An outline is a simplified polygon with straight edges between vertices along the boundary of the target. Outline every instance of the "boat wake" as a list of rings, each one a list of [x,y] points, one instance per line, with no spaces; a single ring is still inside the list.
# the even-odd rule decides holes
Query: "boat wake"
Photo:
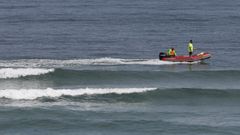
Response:
[[[10,60],[0,60],[0,67],[8,67],[6,68],[13,67],[44,67],[57,68],[82,65],[126,65],[163,65],[182,64],[191,64],[188,62],[173,62],[161,61],[157,59],[129,59],[111,58],[99,58],[95,59],[80,59],[64,60],[44,59],[30,59]],[[197,63],[199,62],[194,62]]]

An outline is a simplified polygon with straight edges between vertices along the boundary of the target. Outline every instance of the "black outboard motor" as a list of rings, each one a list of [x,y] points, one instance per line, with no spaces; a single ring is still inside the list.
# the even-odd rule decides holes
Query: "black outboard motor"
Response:
[[[162,58],[166,57],[166,53],[162,52],[160,52],[159,55],[159,60],[162,60]]]

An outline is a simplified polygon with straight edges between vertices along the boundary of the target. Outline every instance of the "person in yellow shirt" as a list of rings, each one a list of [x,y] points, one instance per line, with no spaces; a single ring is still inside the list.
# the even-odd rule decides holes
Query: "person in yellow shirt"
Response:
[[[193,49],[193,45],[192,40],[190,40],[188,46],[189,57],[190,56],[192,56],[194,48]]]
[[[176,52],[174,48],[172,48],[168,50],[167,55],[170,57],[175,57],[176,56]]]

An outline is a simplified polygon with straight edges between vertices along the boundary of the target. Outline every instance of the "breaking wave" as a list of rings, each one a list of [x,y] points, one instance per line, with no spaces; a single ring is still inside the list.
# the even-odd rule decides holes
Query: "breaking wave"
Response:
[[[28,76],[39,75],[48,74],[46,73],[54,72],[54,69],[50,69],[34,68],[1,68],[0,71],[0,77],[1,79],[12,78],[16,78]]]
[[[218,100],[223,101],[228,101],[239,100],[240,94],[240,89],[213,89],[191,88],[90,88],[68,89],[58,89],[48,88],[46,89],[10,89],[0,90],[0,99],[24,100],[28,100],[43,99],[48,102],[52,99],[64,99],[68,101],[77,101],[92,102],[90,101],[99,102],[105,101],[108,102],[137,102],[156,101],[162,103],[166,101],[171,102],[175,101],[196,100],[196,102],[204,102],[209,100],[213,100],[214,102]]]
[[[22,99],[31,100],[42,97],[52,97],[50,98],[59,97],[64,95],[71,96],[89,95],[100,94],[108,94],[113,93],[120,94],[135,93],[139,93],[154,90],[156,90],[156,88],[94,88],[76,89],[56,89],[49,88],[45,89],[19,89],[21,90],[12,89],[0,90],[0,98],[4,98],[15,99],[19,100]]]

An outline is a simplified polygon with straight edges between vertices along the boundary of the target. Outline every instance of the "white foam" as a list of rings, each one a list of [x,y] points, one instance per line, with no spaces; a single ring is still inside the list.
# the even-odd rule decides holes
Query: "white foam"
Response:
[[[46,74],[50,72],[54,72],[54,69],[49,69],[33,68],[1,68],[0,71],[0,78],[6,79],[7,78],[17,78],[26,76],[35,75],[39,75]]]
[[[120,94],[135,93],[139,93],[154,90],[156,90],[156,88],[94,88],[76,89],[56,89],[48,88],[46,89],[19,89],[21,90],[12,89],[0,90],[0,98],[4,98],[17,99],[26,99],[30,100],[35,99],[41,97],[59,97],[63,95],[76,96],[87,94],[87,95],[100,94],[106,94],[113,93]]]
[[[85,65],[162,65],[181,64],[189,64],[189,62],[173,62],[161,61],[157,59],[130,59],[110,58],[98,58],[96,59],[81,59],[63,60],[43,59],[31,59],[11,60],[0,60],[0,67],[46,67],[55,68],[72,66]]]

